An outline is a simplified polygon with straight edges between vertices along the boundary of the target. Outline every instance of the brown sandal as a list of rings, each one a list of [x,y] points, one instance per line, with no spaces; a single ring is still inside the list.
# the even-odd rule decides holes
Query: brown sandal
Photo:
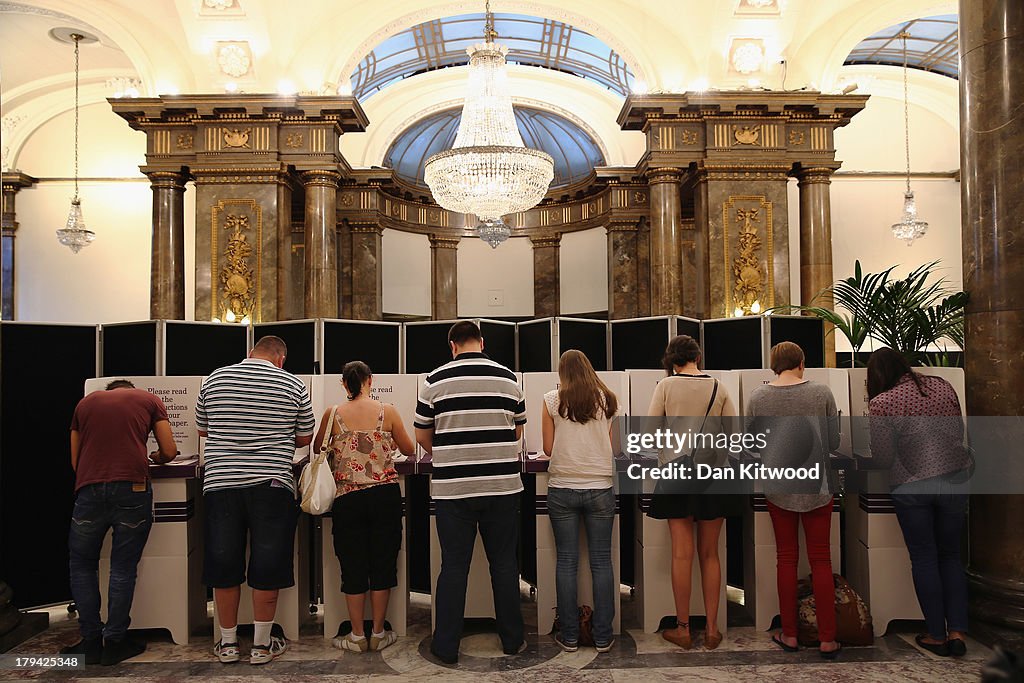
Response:
[[[679,625],[674,629],[667,629],[662,632],[662,638],[686,650],[691,649],[693,644],[691,635],[689,631],[687,622]]]
[[[723,639],[723,634],[719,632],[712,636],[708,634],[705,629],[703,640],[704,648],[708,650],[714,650],[720,645]]]

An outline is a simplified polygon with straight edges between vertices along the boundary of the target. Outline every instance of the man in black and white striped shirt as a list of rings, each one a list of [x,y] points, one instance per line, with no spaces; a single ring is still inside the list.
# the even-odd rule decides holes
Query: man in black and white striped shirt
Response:
[[[483,353],[483,339],[478,326],[472,321],[459,321],[449,330],[449,343],[454,360],[429,374],[421,390],[415,417],[417,441],[432,457],[431,494],[435,501],[436,524],[442,555],[442,564],[437,584],[435,626],[431,651],[442,663],[457,663],[463,620],[467,583],[478,527],[490,565],[496,622],[505,654],[520,653],[525,645],[523,621],[519,603],[519,579],[517,557],[520,494],[523,490],[520,474],[519,442],[526,419],[524,396],[515,374]]]
[[[221,637],[214,651],[222,663],[238,662],[237,617],[241,582],[246,579],[253,592],[254,638],[249,663],[265,664],[285,651],[285,640],[271,634],[279,590],[294,585],[292,560],[297,512],[292,464],[295,448],[310,444],[315,425],[309,392],[302,381],[282,368],[288,348],[279,337],[267,336],[258,341],[245,361],[215,370],[202,384],[196,407],[196,425],[201,436],[205,436],[203,488],[205,508],[204,583],[214,588]],[[250,548],[248,572],[245,565],[246,542]]]

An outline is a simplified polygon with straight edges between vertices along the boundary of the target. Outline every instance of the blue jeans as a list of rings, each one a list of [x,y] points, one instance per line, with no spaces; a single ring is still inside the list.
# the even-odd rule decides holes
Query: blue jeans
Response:
[[[484,496],[462,499],[436,499],[436,527],[441,550],[441,570],[437,581],[435,601],[436,608],[433,648],[444,657],[457,657],[462,634],[468,578],[478,527],[489,565],[498,634],[504,650],[515,651],[524,641],[524,625],[520,605],[519,574],[517,555],[520,493],[507,495]]]
[[[81,635],[86,641],[102,637],[109,641],[118,641],[124,638],[130,623],[130,614],[136,582],[137,568],[153,522],[153,506],[152,491],[148,484],[145,491],[134,491],[132,482],[106,482],[83,486],[76,495],[69,535],[69,563],[71,592],[77,607]],[[113,528],[108,597],[108,618],[105,626],[100,618],[100,598],[98,576],[98,565],[102,546],[107,532]]]
[[[593,638],[597,646],[607,645],[613,638],[614,601],[616,588],[613,574],[611,545],[615,511],[615,489],[574,489],[548,488],[547,507],[555,539],[557,556],[556,575],[557,610],[563,642],[577,644],[579,636],[577,582],[579,559],[580,521],[586,528],[589,560],[592,577],[594,608],[592,619]]]
[[[944,641],[949,631],[966,631],[968,626],[968,597],[966,577],[960,554],[961,540],[968,498],[966,484],[956,482],[956,475],[946,475],[901,485],[892,490],[892,498],[912,564],[912,572],[915,589],[930,637]]]

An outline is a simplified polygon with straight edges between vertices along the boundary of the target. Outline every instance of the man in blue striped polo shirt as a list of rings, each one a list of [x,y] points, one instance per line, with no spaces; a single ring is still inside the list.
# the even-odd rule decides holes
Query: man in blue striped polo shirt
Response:
[[[451,327],[448,339],[454,360],[427,376],[419,397],[415,419],[417,441],[432,457],[431,493],[436,505],[436,524],[443,560],[437,583],[435,623],[431,652],[444,663],[456,664],[462,632],[468,576],[478,527],[489,563],[498,631],[505,654],[517,654],[525,648],[523,621],[520,606],[517,554],[520,494],[522,486],[518,445],[526,419],[524,395],[513,372],[483,354],[483,339],[479,328],[473,321],[460,321]]]
[[[310,444],[315,425],[309,392],[301,380],[283,369],[287,349],[284,341],[272,335],[261,338],[243,362],[215,370],[203,383],[196,404],[196,421],[199,434],[205,437],[203,486],[205,509],[204,583],[213,588],[221,636],[214,652],[223,664],[240,660],[237,636],[237,615],[243,579],[252,589],[254,633],[250,664],[266,664],[284,652],[285,640],[271,634],[279,590],[294,585],[292,566],[297,510],[292,464],[295,448]],[[250,560],[245,566],[247,540]]]

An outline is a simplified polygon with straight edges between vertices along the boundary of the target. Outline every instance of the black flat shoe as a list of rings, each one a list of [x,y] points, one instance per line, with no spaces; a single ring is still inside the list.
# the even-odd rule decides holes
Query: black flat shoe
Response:
[[[836,660],[843,648],[841,644],[838,645],[840,646],[833,650],[829,651],[825,651],[819,650],[819,653],[822,659],[829,660]]]
[[[783,650],[791,653],[800,651],[798,646],[793,646],[786,644],[777,634],[772,636],[771,641],[778,646]]]
[[[84,655],[84,663],[88,665],[100,664],[102,656],[103,646],[102,636],[91,640],[84,639],[73,645],[64,647],[60,650],[60,654],[79,654]]]
[[[957,638],[947,640],[947,645],[950,656],[957,657],[961,657],[965,656],[967,651],[966,644],[962,639]]]
[[[950,656],[950,649],[947,643],[937,644],[924,642],[925,636],[918,634],[920,635],[915,636],[915,641],[918,646],[940,657],[946,657]]]

